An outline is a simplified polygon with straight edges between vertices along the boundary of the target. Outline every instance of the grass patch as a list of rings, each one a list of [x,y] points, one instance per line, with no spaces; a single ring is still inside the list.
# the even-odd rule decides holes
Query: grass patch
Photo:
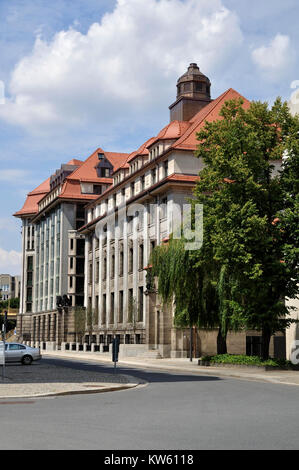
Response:
[[[273,359],[273,358],[263,361],[260,357],[256,356],[237,355],[225,354],[220,355],[210,356],[205,356],[200,359],[203,361],[208,361],[212,365],[213,363],[222,364],[236,364],[240,365],[263,366],[268,366],[282,368],[287,368],[292,366],[292,363],[290,361],[279,359]]]

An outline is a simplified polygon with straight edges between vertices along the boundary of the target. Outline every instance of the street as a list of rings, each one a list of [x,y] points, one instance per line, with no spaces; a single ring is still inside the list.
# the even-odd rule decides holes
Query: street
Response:
[[[0,449],[109,449],[113,450],[164,449],[298,449],[298,424],[299,420],[298,397],[299,387],[200,375],[189,373],[171,373],[131,367],[118,367],[118,373],[131,375],[147,382],[134,389],[107,393],[67,396],[51,398],[2,400],[0,404]],[[93,362],[43,358],[45,363],[54,367],[60,366],[93,371],[100,374],[113,372],[113,367]]]

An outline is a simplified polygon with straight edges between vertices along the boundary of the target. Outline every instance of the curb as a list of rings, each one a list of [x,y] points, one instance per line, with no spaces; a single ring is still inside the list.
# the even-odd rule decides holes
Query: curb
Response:
[[[56,392],[50,392],[42,393],[34,395],[20,395],[14,396],[16,395],[6,396],[0,396],[0,400],[11,399],[21,399],[23,398],[30,399],[47,397],[62,396],[75,395],[86,394],[103,393],[117,391],[122,391],[136,388],[142,386],[146,386],[147,384],[131,384],[123,385],[118,387],[114,386],[115,387],[98,388],[94,388],[91,390],[75,390]]]
[[[194,369],[181,367],[183,366],[157,364],[153,364],[134,362],[128,362],[124,360],[120,360],[118,365],[128,366],[134,368],[134,367],[144,369],[153,369],[162,371],[188,373],[198,375],[199,373],[203,375],[237,379],[249,381],[253,381],[266,383],[288,385],[299,386],[299,383],[287,382],[283,381],[283,382],[278,381],[276,377],[271,378],[268,374],[276,371],[263,371],[266,373],[262,376],[250,375],[248,377],[249,371],[244,373],[247,375],[240,375],[237,370],[235,371],[228,371],[228,368],[219,366],[214,368],[212,366],[208,367],[195,365]],[[97,362],[107,365],[108,361],[104,360],[99,357],[82,357],[82,355],[78,357],[58,354],[49,354],[48,357],[58,358],[73,360],[79,360]]]

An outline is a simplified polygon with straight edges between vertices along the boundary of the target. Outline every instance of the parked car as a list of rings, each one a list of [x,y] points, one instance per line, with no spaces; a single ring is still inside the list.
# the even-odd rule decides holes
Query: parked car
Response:
[[[30,365],[33,361],[40,360],[41,358],[40,348],[34,348],[18,343],[5,343],[5,363],[16,362],[20,362],[25,365]]]

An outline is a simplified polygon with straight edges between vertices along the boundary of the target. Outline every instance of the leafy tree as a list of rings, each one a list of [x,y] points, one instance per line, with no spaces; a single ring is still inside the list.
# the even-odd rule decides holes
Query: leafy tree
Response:
[[[3,312],[4,310],[13,309],[18,309],[19,307],[19,298],[12,298],[8,300],[1,300],[1,296],[0,298],[0,312]],[[1,290],[0,292],[0,297],[1,295]]]
[[[76,306],[74,312],[74,327],[76,335],[76,341],[82,343],[83,336],[85,332],[86,328],[86,310],[84,307]]]
[[[298,278],[299,260],[299,156],[299,150],[298,127],[294,125],[294,132],[289,134],[287,149],[285,153],[285,157],[282,168],[280,182],[283,193],[283,209],[279,215],[279,222],[283,235],[283,239],[285,243],[284,250],[284,259],[287,264],[296,270],[296,278]],[[297,119],[299,120],[299,115]]]
[[[206,123],[204,129],[198,133],[199,144],[197,154],[205,164],[195,189],[196,202],[204,204],[204,228],[206,224],[214,226],[211,236],[212,257],[217,267],[217,289],[219,300],[219,317],[224,338],[229,328],[243,327],[261,329],[263,347],[262,356],[265,360],[269,355],[269,343],[272,334],[285,328],[290,324],[289,312],[284,301],[285,297],[293,298],[297,291],[296,283],[298,279],[295,264],[288,263],[284,259],[288,238],[277,219],[284,207],[284,192],[280,180],[280,176],[275,174],[273,161],[278,160],[291,145],[296,162],[298,158],[299,119],[291,116],[286,104],[277,99],[271,110],[266,103],[254,102],[247,111],[242,106],[242,100],[227,101],[221,111],[222,119],[211,123]],[[290,217],[293,213],[291,208]]]
[[[157,277],[158,281],[158,292],[164,304],[171,304],[174,302],[175,311],[174,324],[178,327],[214,327],[217,325],[218,313],[215,285],[213,281],[213,269],[206,258],[206,263],[203,262],[202,251],[189,251],[185,249],[185,239],[177,240],[170,238],[169,244],[165,245],[157,246],[151,256],[151,263],[153,267],[153,275]]]
[[[286,103],[278,99],[270,110],[267,103],[253,102],[248,110],[244,109],[242,100],[227,101],[221,111],[221,120],[207,123],[198,135],[199,145],[196,154],[205,164],[194,192],[193,204],[201,203],[204,207],[204,238],[201,250],[188,252],[184,248],[184,241],[170,240],[169,245],[157,247],[152,254],[153,273],[158,277],[158,292],[165,303],[175,301],[175,323],[179,326],[196,324],[200,327],[219,326],[217,345],[218,354],[227,352],[226,337],[229,329],[249,328],[261,330],[263,342],[262,358],[268,358],[271,334],[286,328],[292,321],[285,303],[285,297],[294,298],[298,292],[298,169],[299,147],[299,118],[291,116]],[[287,153],[289,156],[281,174],[276,171],[273,163]]]

